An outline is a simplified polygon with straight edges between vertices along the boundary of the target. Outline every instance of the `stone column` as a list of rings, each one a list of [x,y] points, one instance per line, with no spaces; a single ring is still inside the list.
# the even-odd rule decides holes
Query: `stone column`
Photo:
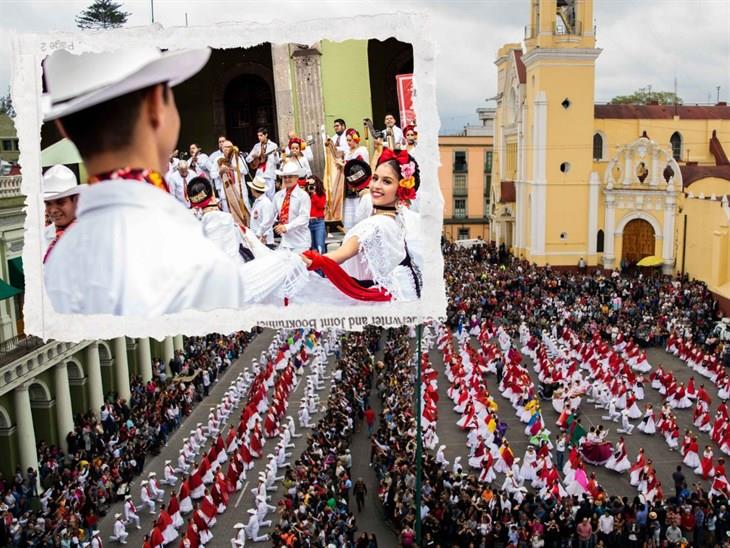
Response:
[[[184,344],[183,335],[176,335],[173,340],[174,344],[174,350],[175,352],[184,350]]]
[[[151,380],[153,376],[152,367],[150,342],[148,337],[138,338],[137,344],[138,360],[142,381],[146,383]]]
[[[71,402],[71,397],[68,373],[66,363],[62,362],[54,367],[56,405],[59,445],[65,454],[68,450],[66,439],[67,434],[74,429],[73,414]]]
[[[290,63],[289,44],[285,43],[283,44],[271,44],[271,49],[275,96],[276,111],[278,135],[280,144],[286,142],[288,131],[296,129],[293,99],[293,88],[291,76]]]
[[[163,341],[163,357],[162,357],[165,367],[168,376],[172,374],[170,367],[170,362],[174,356],[174,345],[172,337],[166,337]]]
[[[131,395],[130,386],[129,370],[127,354],[127,348],[126,337],[119,337],[113,340],[113,350],[115,359],[114,366],[118,394],[120,398],[129,401]]]
[[[615,238],[615,199],[613,195],[607,194],[605,198],[605,221],[604,244],[603,264],[605,269],[613,269],[615,260],[614,250]]]
[[[665,200],[664,209],[664,216],[662,256],[663,261],[662,270],[663,274],[667,275],[671,275],[674,269],[675,239],[675,227],[676,205],[676,199],[674,195],[667,195]]]
[[[38,465],[36,441],[28,388],[28,384],[21,384],[14,389],[14,402],[17,430],[17,435],[20,463],[24,475],[28,468],[33,468],[37,473],[39,469]]]
[[[89,388],[89,404],[92,410],[98,414],[104,402],[104,395],[101,371],[101,367],[99,353],[98,342],[94,341],[86,349],[87,365],[87,369]]]

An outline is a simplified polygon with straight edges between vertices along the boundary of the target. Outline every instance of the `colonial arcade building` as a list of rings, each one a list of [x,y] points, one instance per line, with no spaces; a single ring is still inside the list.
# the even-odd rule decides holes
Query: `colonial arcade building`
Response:
[[[0,177],[0,317],[0,471],[6,477],[12,476],[19,466],[24,472],[30,467],[38,471],[37,444],[42,441],[59,446],[66,452],[66,435],[74,429],[74,416],[91,410],[98,411],[106,399],[117,397],[130,400],[130,377],[138,375],[145,381],[153,377],[153,360],[159,357],[166,365],[183,346],[182,336],[167,338],[160,342],[146,338],[134,339],[122,337],[108,341],[86,341],[78,343],[51,341],[46,343],[34,337],[28,337],[23,333],[22,304],[24,285],[21,254],[23,244],[24,198],[20,193],[20,175]]]
[[[611,269],[630,265],[647,256],[654,256],[665,274],[680,273],[705,281],[723,304],[730,305],[729,233],[730,215],[726,196],[730,194],[730,165],[725,151],[730,147],[730,108],[724,102],[713,105],[603,105],[594,103],[595,63],[601,52],[596,46],[592,0],[533,0],[523,42],[504,45],[497,54],[498,88],[495,128],[490,238],[511,247],[513,253],[542,266],[575,267],[582,257],[589,266]]]

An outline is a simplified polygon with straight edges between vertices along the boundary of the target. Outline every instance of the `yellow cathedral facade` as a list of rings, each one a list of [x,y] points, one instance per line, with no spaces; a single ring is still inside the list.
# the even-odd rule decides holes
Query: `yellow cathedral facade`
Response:
[[[725,151],[730,147],[730,108],[724,102],[713,105],[603,105],[594,103],[595,63],[602,50],[596,48],[592,0],[531,0],[531,20],[525,31],[524,43],[505,44],[497,54],[498,82],[492,180],[500,183],[491,185],[490,239],[511,248],[513,254],[542,266],[575,267],[582,258],[589,267],[615,269],[653,255],[665,274],[681,273],[705,281],[723,305],[730,305],[730,167]]]

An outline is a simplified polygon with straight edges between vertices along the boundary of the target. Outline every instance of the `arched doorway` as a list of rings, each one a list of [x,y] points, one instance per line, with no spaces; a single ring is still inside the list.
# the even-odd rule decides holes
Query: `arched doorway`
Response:
[[[276,141],[276,122],[273,92],[268,83],[258,75],[252,74],[243,74],[234,78],[227,84],[224,94],[226,133],[229,139],[243,151],[249,152],[257,140],[257,131],[259,127],[267,127],[269,131],[269,138]]]
[[[625,225],[623,232],[622,256],[628,263],[633,265],[644,257],[654,255],[656,239],[654,229],[648,221],[641,219],[633,219]]]

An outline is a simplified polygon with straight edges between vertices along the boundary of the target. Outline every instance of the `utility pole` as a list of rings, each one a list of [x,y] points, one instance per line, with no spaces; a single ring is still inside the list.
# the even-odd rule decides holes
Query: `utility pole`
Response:
[[[185,26],[188,27],[188,14],[189,13],[185,12]]]
[[[720,101],[720,90],[721,86],[717,85],[719,86],[716,86],[717,94],[717,101],[715,102],[719,103]]]
[[[422,464],[423,452],[421,422],[422,416],[421,401],[422,385],[421,374],[422,352],[422,333],[423,325],[419,324],[416,328],[417,334],[417,356],[415,390],[416,422],[416,472],[415,495],[415,523],[416,545],[421,547],[422,537],[422,520],[421,516],[422,496]]]
[[[153,25],[155,21],[154,12],[154,0],[150,0],[151,8],[151,19]]]

